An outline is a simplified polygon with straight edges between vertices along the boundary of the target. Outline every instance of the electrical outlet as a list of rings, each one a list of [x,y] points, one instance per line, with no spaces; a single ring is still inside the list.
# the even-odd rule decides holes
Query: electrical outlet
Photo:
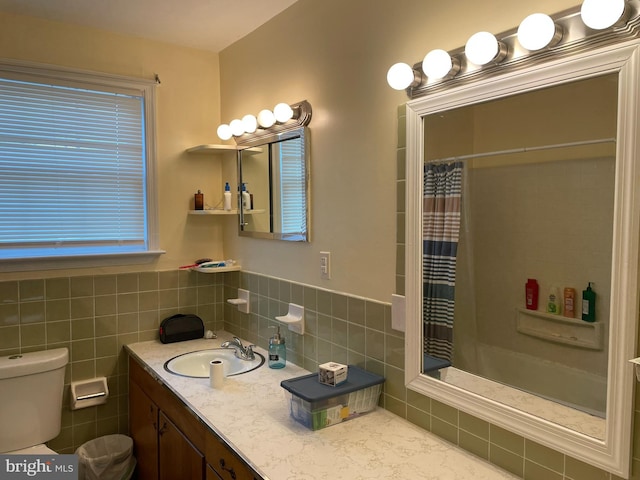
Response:
[[[331,271],[330,252],[320,252],[320,268],[321,278],[326,279],[331,279]]]

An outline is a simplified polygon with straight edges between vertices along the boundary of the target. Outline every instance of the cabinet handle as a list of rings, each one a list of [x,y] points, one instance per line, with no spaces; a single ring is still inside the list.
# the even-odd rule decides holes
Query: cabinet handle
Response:
[[[163,422],[163,423],[162,427],[158,430],[158,434],[161,435],[162,435],[166,432],[167,428],[168,427],[166,422]]]
[[[225,471],[229,472],[230,476],[233,480],[236,480],[236,475],[234,469],[233,471],[233,467],[227,468],[226,469],[226,464],[224,459],[222,458],[221,457],[219,461],[220,465],[220,468]]]

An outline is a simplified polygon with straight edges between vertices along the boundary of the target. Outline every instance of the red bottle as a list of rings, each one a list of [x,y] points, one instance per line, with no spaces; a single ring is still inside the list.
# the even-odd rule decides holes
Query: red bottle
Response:
[[[539,287],[537,281],[534,279],[528,279],[528,280],[525,286],[526,296],[526,309],[533,310],[538,310]]]

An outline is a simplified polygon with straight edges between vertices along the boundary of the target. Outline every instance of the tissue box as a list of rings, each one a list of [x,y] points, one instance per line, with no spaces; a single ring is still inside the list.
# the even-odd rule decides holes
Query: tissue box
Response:
[[[291,417],[312,430],[317,430],[352,419],[375,409],[378,403],[384,381],[384,377],[368,372],[356,366],[350,365],[348,380],[337,387],[332,387],[318,383],[317,374],[311,374],[287,380],[281,382],[281,386],[287,391]]]
[[[319,382],[326,385],[335,386],[339,385],[347,380],[348,367],[345,365],[332,362],[328,362],[319,366],[318,378]]]

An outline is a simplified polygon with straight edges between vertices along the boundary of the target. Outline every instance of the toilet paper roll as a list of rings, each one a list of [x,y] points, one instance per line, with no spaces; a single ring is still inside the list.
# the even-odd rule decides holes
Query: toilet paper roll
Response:
[[[219,389],[223,387],[225,375],[225,366],[223,361],[218,359],[210,361],[210,384],[211,388]]]

